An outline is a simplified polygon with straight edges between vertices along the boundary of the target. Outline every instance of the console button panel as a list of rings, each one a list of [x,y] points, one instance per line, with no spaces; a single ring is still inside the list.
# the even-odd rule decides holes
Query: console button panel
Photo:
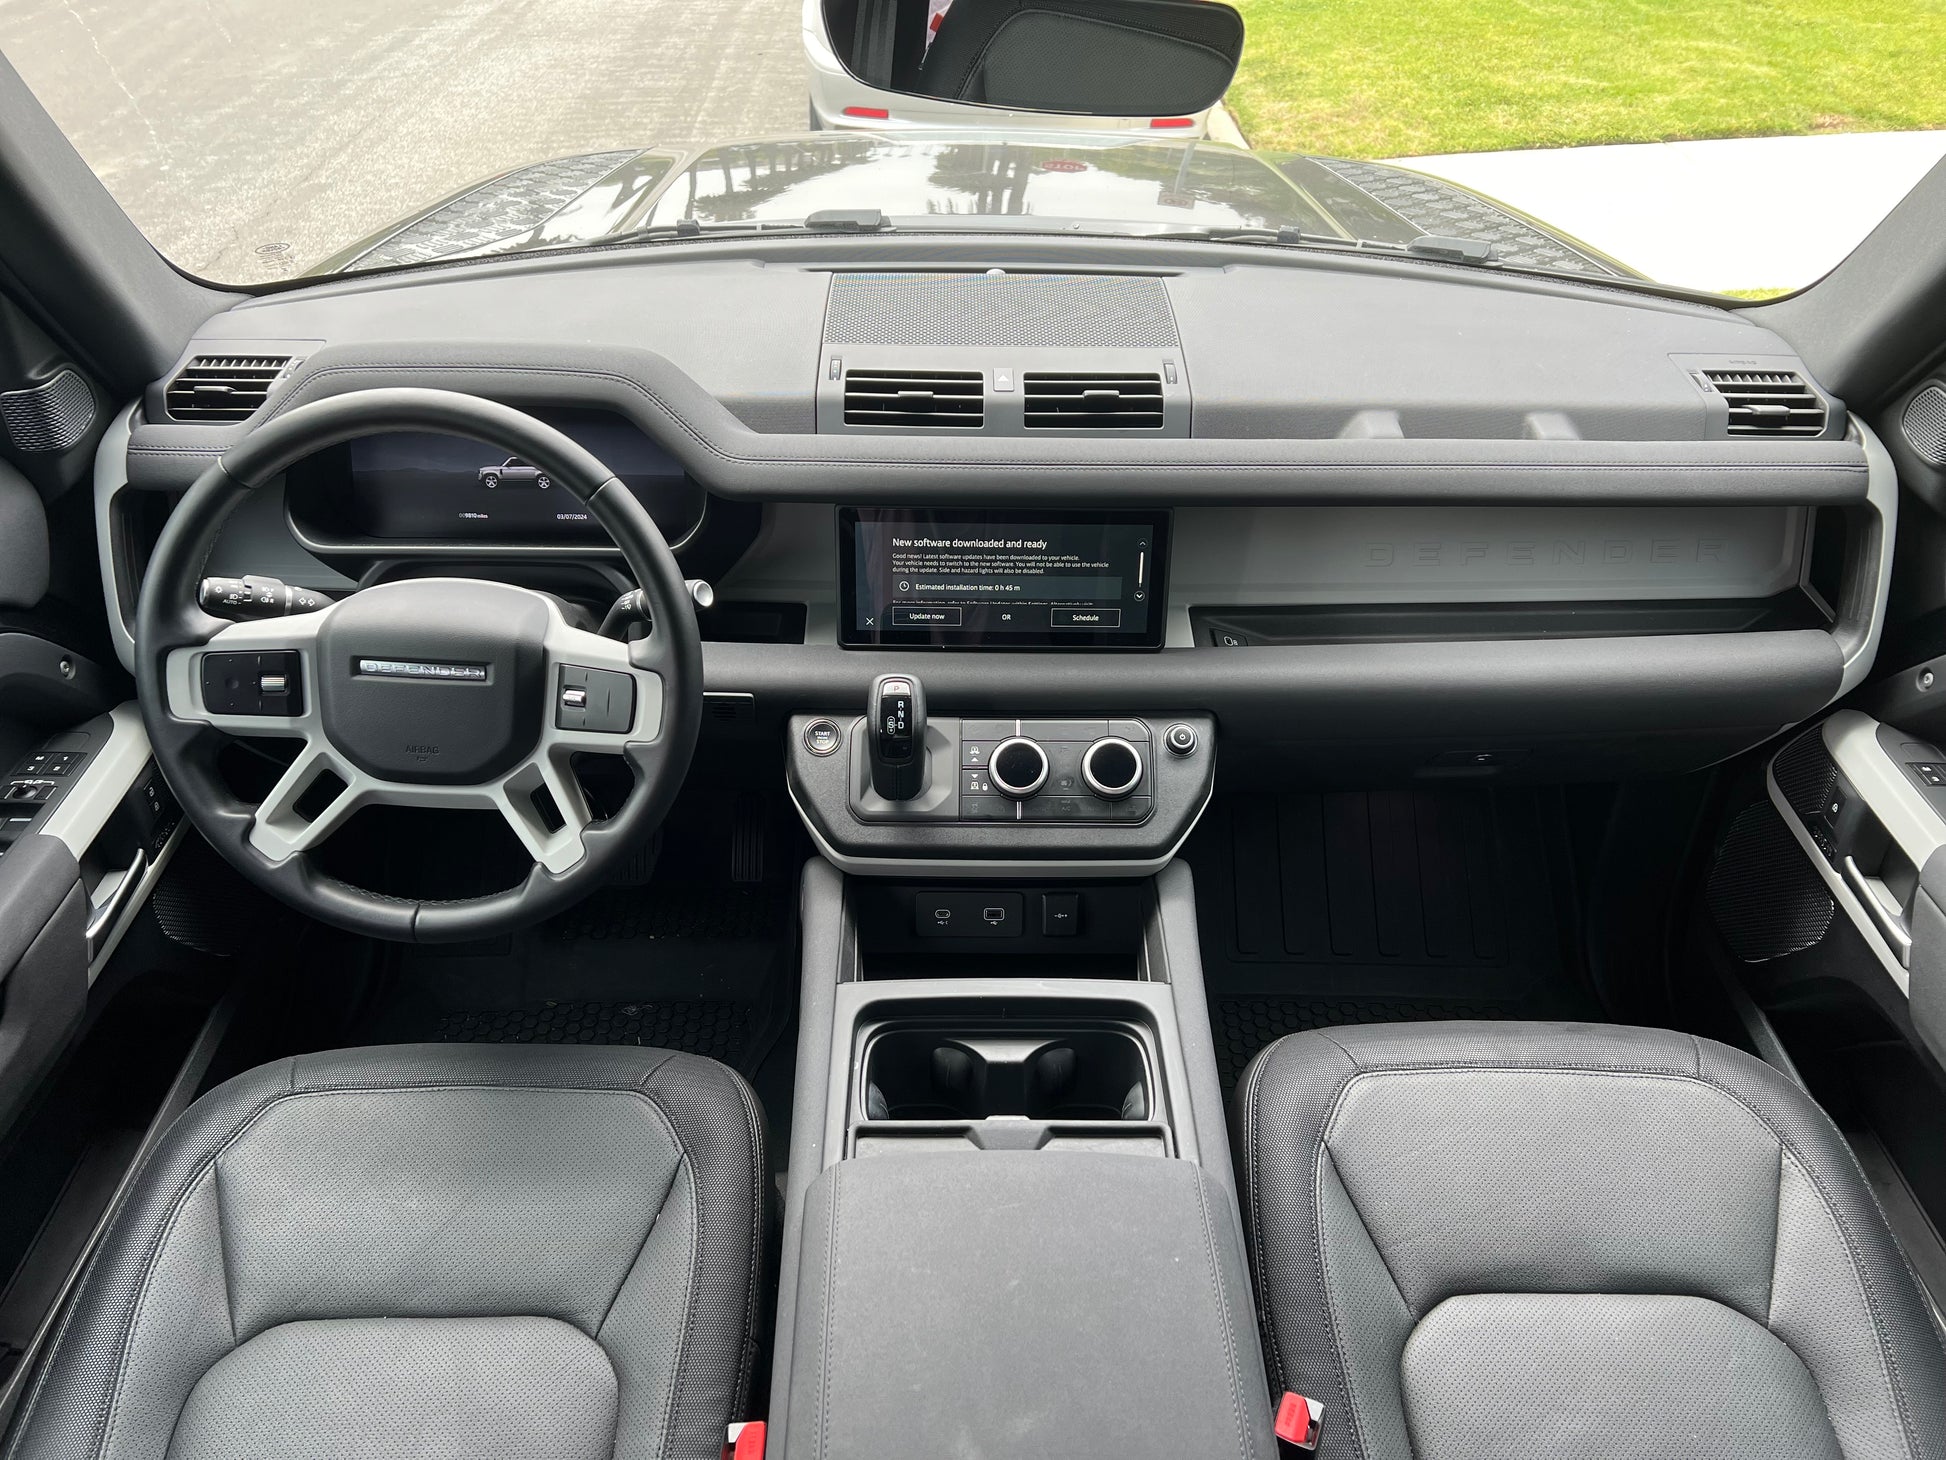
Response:
[[[959,819],[966,821],[1072,822],[1141,822],[1152,813],[1154,734],[1145,722],[1132,719],[964,719],[960,723]],[[1089,784],[1088,768],[1097,767],[1097,782],[1117,792],[1105,797]],[[1112,766],[1117,774],[1104,781],[1101,773]]]

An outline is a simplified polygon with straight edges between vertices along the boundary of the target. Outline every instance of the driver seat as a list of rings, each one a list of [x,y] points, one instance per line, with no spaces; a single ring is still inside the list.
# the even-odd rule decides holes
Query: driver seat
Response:
[[[194,1103],[141,1166],[29,1386],[5,1460],[608,1460],[719,1459],[729,1421],[744,1418],[754,1354],[766,1194],[761,1114],[747,1083],[724,1065],[654,1048],[525,1046],[392,1046],[289,1058],[240,1075]]]

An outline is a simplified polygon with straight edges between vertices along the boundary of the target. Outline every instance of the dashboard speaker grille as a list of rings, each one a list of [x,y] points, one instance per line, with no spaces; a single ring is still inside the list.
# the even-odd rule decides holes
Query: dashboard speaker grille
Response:
[[[78,371],[66,366],[48,380],[30,388],[0,393],[0,426],[9,445],[23,453],[41,453],[67,450],[82,441],[97,414],[93,392]]]
[[[1934,466],[1946,467],[1946,389],[1933,383],[1913,397],[1903,414],[1901,425],[1904,436],[1917,455]]]
[[[1162,280],[1153,277],[1046,274],[844,273],[833,276],[825,325],[826,344],[948,348],[1176,348],[1178,336]]]

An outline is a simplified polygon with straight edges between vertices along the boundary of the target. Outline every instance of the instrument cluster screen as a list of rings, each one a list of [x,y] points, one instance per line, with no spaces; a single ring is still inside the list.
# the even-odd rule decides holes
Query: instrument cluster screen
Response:
[[[849,646],[892,645],[1005,648],[1067,647],[1160,648],[1165,624],[1166,512],[1046,512],[998,509],[988,511],[844,508],[840,510],[841,642]]]
[[[535,466],[471,439],[436,434],[396,432],[354,439],[346,448],[350,491],[346,526],[366,537],[403,540],[509,542],[606,542],[605,531],[576,495]],[[702,493],[688,481],[679,463],[626,419],[600,411],[548,412],[545,419],[591,451],[641,500],[671,543],[695,526]]]

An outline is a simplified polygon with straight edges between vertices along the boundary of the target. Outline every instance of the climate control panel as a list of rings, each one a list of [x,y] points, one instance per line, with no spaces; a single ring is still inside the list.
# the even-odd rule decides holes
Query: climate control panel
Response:
[[[929,865],[962,876],[1069,875],[1145,875],[1172,857],[1208,801],[1214,783],[1215,725],[1203,712],[999,718],[928,712],[918,675],[902,674],[876,679],[862,715],[798,715],[791,720],[787,745],[789,787],[793,801],[826,857],[850,872],[891,875]]]
[[[958,818],[970,821],[1142,821],[1153,809],[1151,764],[1155,740],[1148,723],[1137,719],[988,720],[961,720]]]

